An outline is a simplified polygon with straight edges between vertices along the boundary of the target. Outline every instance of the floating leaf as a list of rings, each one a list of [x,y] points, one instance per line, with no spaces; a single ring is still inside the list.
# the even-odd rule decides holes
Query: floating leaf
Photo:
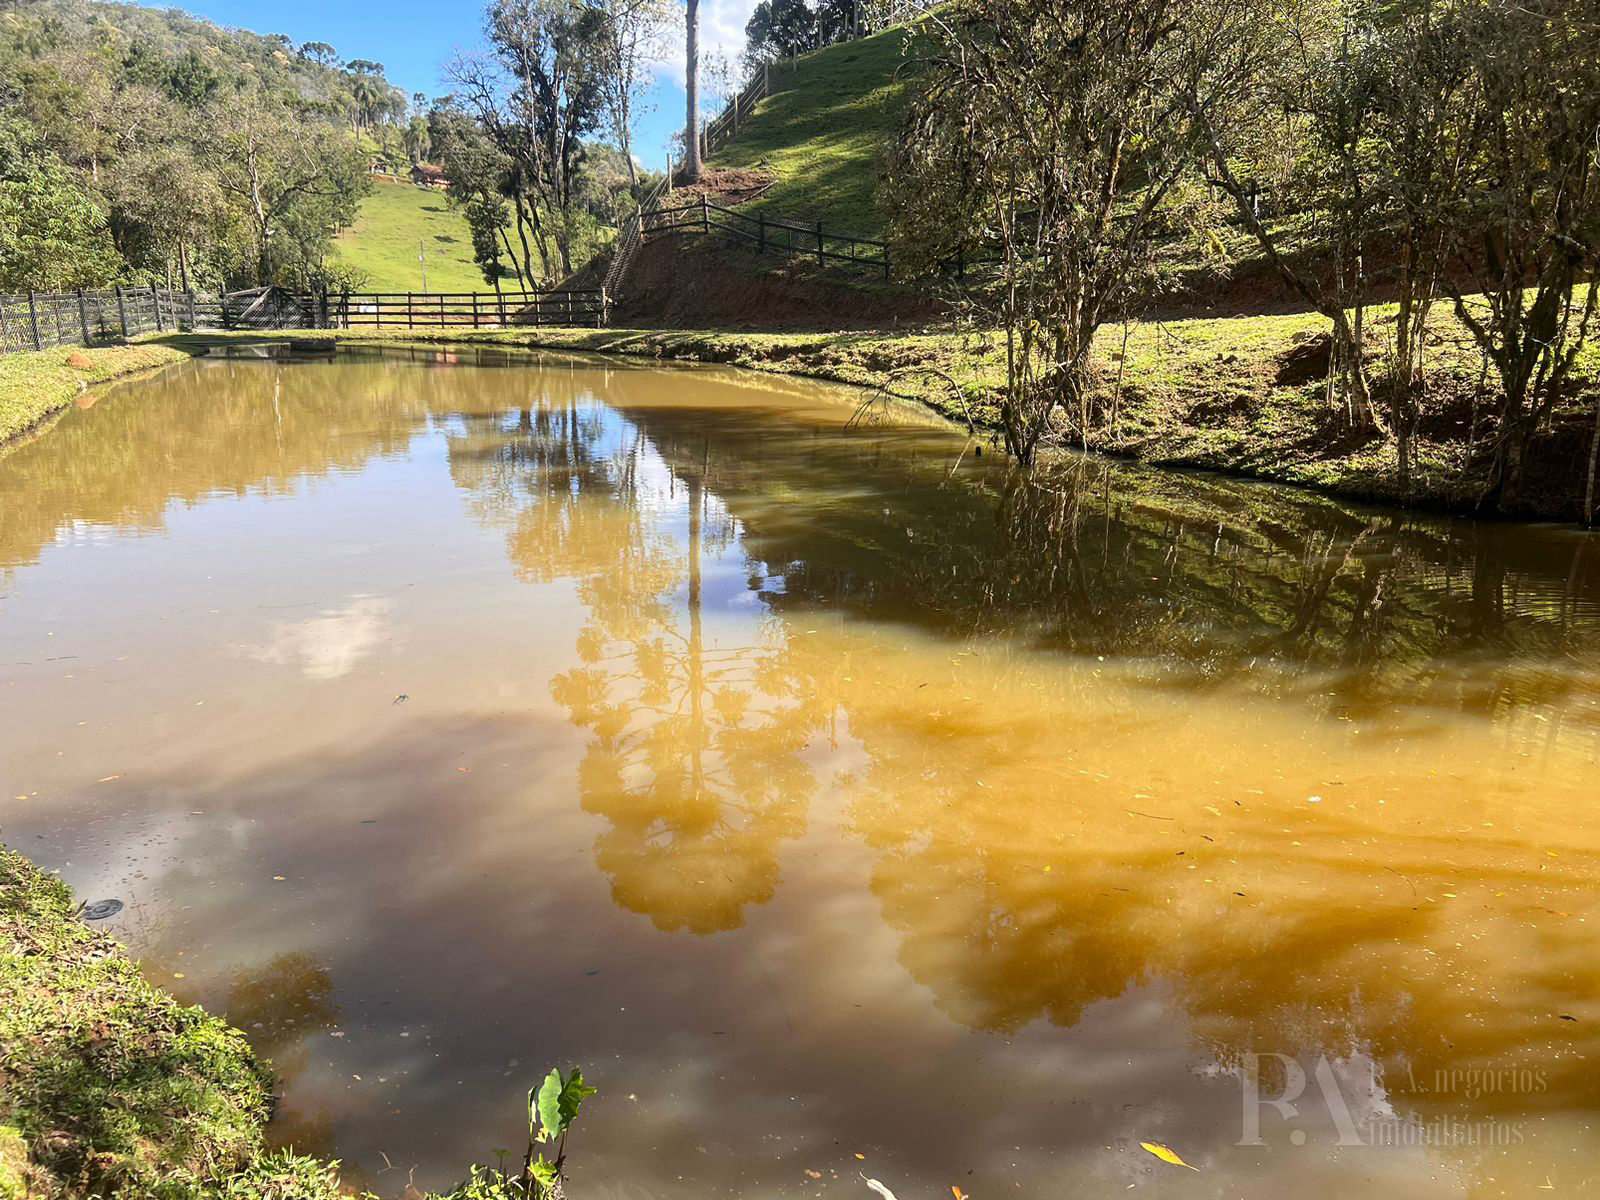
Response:
[[[1140,1142],[1141,1147],[1151,1154],[1167,1163],[1196,1171],[1200,1170],[1185,1162],[1176,1152],[1162,1144],[1148,1142]]]

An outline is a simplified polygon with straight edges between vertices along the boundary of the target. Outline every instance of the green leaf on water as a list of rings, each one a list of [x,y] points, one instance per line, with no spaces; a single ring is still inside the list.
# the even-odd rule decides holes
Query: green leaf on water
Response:
[[[536,1140],[542,1142],[558,1140],[565,1133],[574,1121],[583,1100],[597,1090],[584,1082],[581,1070],[575,1068],[565,1079],[559,1069],[552,1069],[539,1088],[530,1094],[530,1131],[537,1125]]]

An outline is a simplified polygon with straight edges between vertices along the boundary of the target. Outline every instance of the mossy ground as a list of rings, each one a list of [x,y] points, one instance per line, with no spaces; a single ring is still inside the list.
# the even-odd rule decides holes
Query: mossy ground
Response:
[[[185,354],[155,343],[88,348],[63,347],[37,352],[0,355],[0,446],[31,431],[75,400],[87,387],[182,360]]]
[[[161,1200],[278,1195],[306,1200],[335,1196],[330,1166],[281,1156],[262,1156],[261,1130],[271,1108],[271,1075],[240,1033],[199,1008],[185,1007],[149,983],[119,945],[76,918],[68,888],[14,852],[0,845],[0,1198],[155,1197]],[[273,1179],[294,1183],[272,1192]]]

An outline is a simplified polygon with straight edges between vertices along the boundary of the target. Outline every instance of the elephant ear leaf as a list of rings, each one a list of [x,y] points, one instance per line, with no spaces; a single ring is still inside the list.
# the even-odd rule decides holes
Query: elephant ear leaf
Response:
[[[542,1154],[530,1166],[530,1173],[539,1186],[540,1194],[548,1195],[553,1188],[559,1176],[555,1164],[546,1161]]]
[[[565,1079],[557,1068],[552,1070],[531,1098],[538,1120],[537,1141],[544,1142],[558,1140],[571,1126],[584,1099],[597,1091],[585,1083],[581,1071],[575,1068]]]

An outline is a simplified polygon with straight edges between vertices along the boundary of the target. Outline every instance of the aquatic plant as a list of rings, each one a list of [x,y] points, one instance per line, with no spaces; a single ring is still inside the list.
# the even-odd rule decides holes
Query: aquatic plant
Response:
[[[584,1099],[597,1090],[585,1083],[581,1070],[574,1068],[567,1076],[554,1067],[538,1086],[528,1093],[528,1143],[520,1172],[514,1176],[504,1171],[504,1152],[499,1168],[475,1163],[467,1180],[442,1200],[557,1200],[564,1195],[563,1187],[567,1137]],[[553,1158],[547,1158],[543,1146],[553,1147]]]

